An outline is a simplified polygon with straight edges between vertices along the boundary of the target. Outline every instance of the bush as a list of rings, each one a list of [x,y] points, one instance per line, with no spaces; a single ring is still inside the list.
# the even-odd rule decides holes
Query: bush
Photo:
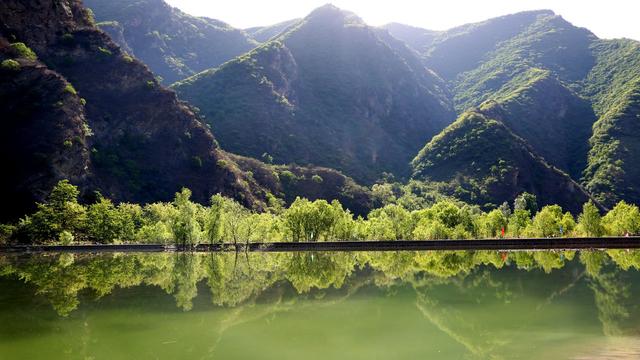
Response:
[[[11,59],[7,59],[3,61],[2,62],[0,66],[3,70],[15,71],[20,70],[21,66],[20,67],[20,63],[15,60]]]
[[[69,231],[65,230],[60,233],[59,240],[62,245],[71,245],[74,240],[74,235]]]
[[[72,85],[72,84],[69,83],[65,86],[64,91],[66,92],[75,95],[77,95],[77,91],[75,89]]]
[[[35,53],[25,44],[21,42],[16,42],[18,43],[14,43],[10,44],[10,47],[17,56],[23,58],[30,60],[37,60],[37,57]]]
[[[107,58],[112,56],[113,55],[111,51],[109,49],[102,47],[98,47],[98,53],[101,58]]]
[[[323,178],[317,174],[312,176],[312,181],[319,184],[323,182]]]

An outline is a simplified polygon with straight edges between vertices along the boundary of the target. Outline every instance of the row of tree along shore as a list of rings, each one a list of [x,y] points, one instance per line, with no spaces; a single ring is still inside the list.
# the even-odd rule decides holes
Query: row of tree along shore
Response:
[[[487,213],[478,207],[451,200],[438,201],[423,209],[409,210],[397,204],[389,204],[370,212],[366,218],[354,216],[337,201],[297,199],[288,207],[275,203],[268,211],[259,213],[247,209],[234,200],[218,195],[212,197],[208,207],[190,201],[191,192],[187,189],[178,192],[172,202],[142,205],[126,203],[117,204],[99,195],[94,203],[85,205],[78,202],[79,189],[64,179],[56,185],[45,203],[37,204],[37,210],[14,224],[1,225],[0,243],[11,244],[145,244],[155,243],[189,246],[203,244],[272,242],[306,242],[392,240],[425,240],[511,238],[521,238],[631,236],[640,234],[640,209],[635,205],[620,202],[603,216],[592,202],[585,203],[582,212],[576,217],[556,205],[548,205],[538,209],[535,196],[525,193],[517,197],[512,207],[507,203]]]

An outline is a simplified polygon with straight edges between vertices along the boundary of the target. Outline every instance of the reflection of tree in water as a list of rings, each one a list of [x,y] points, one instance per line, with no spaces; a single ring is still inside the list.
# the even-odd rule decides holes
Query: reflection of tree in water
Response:
[[[608,336],[622,336],[633,335],[637,336],[640,332],[640,324],[635,322],[640,314],[640,307],[637,300],[638,296],[638,289],[631,286],[637,283],[638,278],[636,272],[626,272],[630,268],[640,269],[640,251],[613,250],[606,252],[582,252],[579,259],[584,265],[589,278],[589,287],[593,290],[595,303],[598,309],[598,317],[602,324],[604,334]]]
[[[355,281],[366,273],[369,282],[392,292],[393,286],[409,284],[417,289],[420,307],[432,310],[436,305],[444,311],[454,311],[436,298],[433,294],[457,291],[462,295],[474,293],[474,300],[481,304],[484,298],[507,302],[523,291],[507,281],[498,281],[499,273],[490,269],[506,267],[507,272],[541,269],[546,273],[552,273],[573,259],[575,252],[524,252],[504,253],[493,251],[441,251],[435,252],[329,253],[268,253],[150,254],[54,255],[0,256],[0,275],[15,277],[34,285],[38,293],[47,298],[59,314],[66,315],[78,307],[80,295],[92,295],[98,298],[109,294],[115,289],[142,285],[157,286],[173,296],[179,309],[190,310],[198,293],[198,283],[206,284],[210,291],[213,305],[233,307],[256,302],[272,305],[274,309],[281,309],[285,296],[290,302],[304,294],[323,297],[329,289],[350,291]],[[640,256],[638,251],[610,251],[606,252],[583,252],[579,258],[587,274],[607,333],[616,333],[629,316],[630,281],[621,276],[619,269],[638,268]],[[556,283],[544,279],[550,290],[545,302],[550,302],[571,287],[571,283]],[[432,320],[437,319],[430,310]]]

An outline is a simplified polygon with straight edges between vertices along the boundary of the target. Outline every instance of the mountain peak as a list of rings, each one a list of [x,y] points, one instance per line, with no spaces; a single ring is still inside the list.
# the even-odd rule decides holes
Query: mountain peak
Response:
[[[313,22],[317,21],[324,22],[334,22],[349,23],[364,24],[363,20],[353,13],[339,8],[332,4],[328,3],[312,11],[305,19],[308,22]]]

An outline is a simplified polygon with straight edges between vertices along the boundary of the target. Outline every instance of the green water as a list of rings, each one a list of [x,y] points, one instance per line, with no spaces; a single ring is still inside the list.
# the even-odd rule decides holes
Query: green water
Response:
[[[639,251],[502,253],[492,252],[308,253],[294,254],[144,254],[0,256],[0,359],[419,359],[640,359]]]

